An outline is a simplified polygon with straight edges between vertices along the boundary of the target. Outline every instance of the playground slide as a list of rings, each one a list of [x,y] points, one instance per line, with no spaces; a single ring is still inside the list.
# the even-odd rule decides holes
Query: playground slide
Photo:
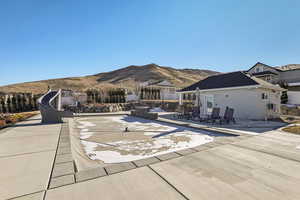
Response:
[[[41,97],[38,101],[39,108],[42,116],[42,123],[62,123],[62,119],[63,113],[57,109],[60,100],[59,98],[61,94],[61,90],[56,91],[52,91],[51,88],[46,94]]]

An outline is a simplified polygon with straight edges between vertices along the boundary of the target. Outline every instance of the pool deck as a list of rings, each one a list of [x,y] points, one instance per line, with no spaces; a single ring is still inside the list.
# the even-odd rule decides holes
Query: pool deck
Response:
[[[210,199],[235,199],[240,200],[275,199],[300,199],[300,136],[275,130],[257,135],[248,135],[242,131],[239,137],[221,139],[214,142],[194,148],[147,159],[118,165],[110,168],[97,168],[78,173],[74,167],[70,150],[70,137],[68,133],[67,123],[61,124],[52,124],[44,125],[40,124],[40,115],[29,120],[18,124],[13,127],[0,131],[0,199],[12,199],[53,200],[57,199],[68,200],[79,200],[83,199],[94,200],[101,198],[114,200],[121,199],[171,199]],[[189,126],[199,126],[190,122]],[[172,120],[170,123],[183,123]],[[238,134],[238,129],[233,131]]]

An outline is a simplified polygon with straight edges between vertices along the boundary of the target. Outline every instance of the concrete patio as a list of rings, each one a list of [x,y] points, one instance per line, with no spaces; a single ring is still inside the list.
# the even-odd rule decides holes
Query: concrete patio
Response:
[[[224,124],[220,125],[219,123],[213,123],[215,124],[184,119],[179,119],[175,117],[177,113],[173,112],[162,112],[160,113],[159,114],[159,118],[162,120],[173,120],[178,122],[195,124],[198,125],[205,127],[211,127],[223,129],[228,129],[240,131],[252,132],[257,133],[261,133],[278,129],[287,125],[287,123],[277,121],[273,121],[269,120],[270,121],[256,120],[244,120],[236,119],[236,124],[231,123],[229,124]]]
[[[241,136],[223,139],[191,149],[151,159],[136,161],[131,164],[125,164],[112,168],[97,168],[77,173],[72,164],[72,156],[70,152],[70,138],[68,131],[67,124],[43,125],[39,124],[39,116],[10,128],[0,131],[0,199],[15,199],[52,200],[56,199],[71,200],[122,199],[207,199],[247,199],[252,200],[263,199],[300,199],[300,152],[297,148],[300,144],[300,136],[277,131],[272,131],[257,135],[248,135],[242,132]]]

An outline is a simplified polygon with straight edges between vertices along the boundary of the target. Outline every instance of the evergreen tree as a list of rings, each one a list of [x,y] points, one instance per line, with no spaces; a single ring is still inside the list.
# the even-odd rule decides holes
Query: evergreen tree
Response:
[[[142,88],[141,94],[141,98],[142,100],[145,99],[145,88]]]
[[[15,94],[12,96],[11,102],[12,104],[12,112],[15,112],[13,113],[18,112],[16,99]]]
[[[22,112],[27,111],[26,99],[25,94],[22,94],[21,101],[22,108]]]
[[[157,92],[158,94],[158,99],[161,99],[160,91],[159,88]]]
[[[21,94],[17,94],[17,98],[16,96],[17,100],[17,102],[18,112],[22,112],[23,111],[22,102]]]
[[[97,97],[96,101],[97,103],[101,103],[101,94],[100,90],[97,90]]]
[[[87,103],[92,103],[92,91],[91,90],[87,90],[86,92],[87,96]]]
[[[32,98],[32,94],[30,94],[32,93],[28,94],[28,107],[29,111],[32,111],[34,106],[33,107]]]
[[[33,104],[34,110],[38,110],[37,102],[38,98],[37,94],[36,96],[35,94],[33,97]]]
[[[4,98],[6,97],[2,97],[0,100],[1,108],[2,112],[5,113],[6,113],[5,100]]]
[[[6,102],[7,106],[7,108],[9,113],[12,113],[11,104],[11,99],[9,95]]]

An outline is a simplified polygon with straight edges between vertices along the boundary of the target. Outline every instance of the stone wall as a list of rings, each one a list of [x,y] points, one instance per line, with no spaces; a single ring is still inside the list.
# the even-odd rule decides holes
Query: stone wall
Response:
[[[165,102],[159,101],[152,101],[144,100],[140,102],[142,103],[141,104],[148,106],[151,108],[159,107],[164,110],[168,112],[174,112],[178,109],[179,105],[179,102],[177,101],[163,101]]]
[[[132,110],[135,106],[148,106],[151,108],[159,107],[164,110],[170,112],[174,112],[178,108],[179,104],[178,102],[169,102],[153,101],[142,101],[139,103],[125,103],[105,104],[95,104],[81,105],[81,108],[71,107],[73,106],[65,107],[64,108],[65,110],[69,110],[74,112],[76,113],[80,112],[87,113],[94,113],[113,112],[128,111]]]
[[[156,120],[158,117],[158,113],[153,113],[149,112],[149,108],[147,107],[136,107],[135,110],[131,111],[131,115],[134,116],[143,118],[152,120]]]
[[[128,111],[132,109],[133,108],[133,104],[129,103],[120,103],[118,104],[91,104],[85,105],[80,108],[67,108],[70,110],[74,112],[92,113],[98,113],[113,112]]]

